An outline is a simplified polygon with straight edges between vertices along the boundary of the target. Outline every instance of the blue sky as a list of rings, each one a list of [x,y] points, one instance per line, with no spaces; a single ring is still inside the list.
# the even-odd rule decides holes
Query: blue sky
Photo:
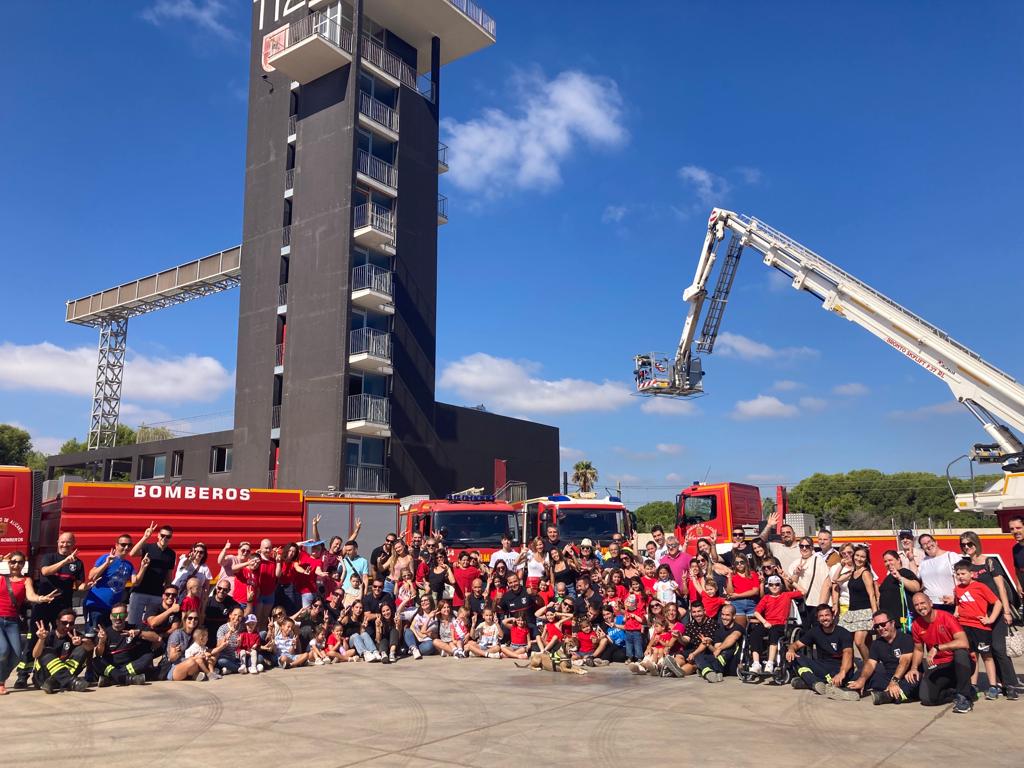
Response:
[[[940,383],[860,329],[823,311],[814,300],[772,280],[756,255],[744,258],[723,325],[727,338],[705,362],[707,396],[669,412],[645,412],[643,400],[630,396],[633,353],[674,349],[686,310],[680,294],[692,277],[708,211],[714,204],[758,216],[924,316],[1012,375],[1024,372],[1015,310],[1024,289],[1024,236],[1015,224],[1022,204],[1021,6],[1010,3],[862,3],[836,8],[793,2],[735,4],[650,2],[632,19],[620,3],[483,3],[499,24],[497,45],[445,69],[442,90],[443,138],[452,145],[452,169],[440,182],[450,201],[450,223],[441,229],[438,340],[439,397],[560,426],[564,465],[584,456],[598,465],[602,485],[622,481],[631,502],[668,497],[691,479],[794,482],[811,473],[867,467],[936,471],[985,436]],[[6,323],[0,337],[0,419],[25,426],[45,450],[87,430],[96,333],[62,323],[64,301],[240,242],[244,166],[249,2],[154,1],[61,7],[62,24],[42,25],[29,5],[9,8],[11,29],[34,30],[6,41],[19,73],[5,83],[7,109],[0,125],[7,181],[0,190],[7,231]],[[127,423],[213,414],[206,429],[231,420],[237,293],[231,293],[131,321],[124,400]],[[737,403],[774,396],[782,404],[743,420]]]

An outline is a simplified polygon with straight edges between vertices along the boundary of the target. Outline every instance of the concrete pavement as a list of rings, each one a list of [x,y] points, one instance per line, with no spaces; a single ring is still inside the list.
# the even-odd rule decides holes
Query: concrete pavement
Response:
[[[3,765],[88,766],[230,766],[238,764],[320,766],[580,766],[596,768],[659,764],[667,760],[711,766],[931,766],[955,761],[989,767],[1022,765],[1024,754],[1010,749],[1024,714],[1024,702],[978,702],[970,715],[953,715],[949,707],[927,708],[916,705],[874,707],[870,702],[829,701],[807,691],[744,685],[732,678],[713,686],[693,677],[683,680],[633,677],[620,665],[590,670],[582,677],[518,669],[509,661],[434,658],[389,665],[357,663],[265,673],[256,677],[231,676],[218,681],[156,684],[53,695],[15,691],[0,700],[0,738]]]

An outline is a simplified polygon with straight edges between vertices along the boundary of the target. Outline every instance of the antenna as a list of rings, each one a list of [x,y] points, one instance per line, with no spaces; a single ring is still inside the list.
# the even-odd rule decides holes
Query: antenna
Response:
[[[704,479],[702,484],[706,484],[711,470],[711,465],[709,464],[705,474]]]

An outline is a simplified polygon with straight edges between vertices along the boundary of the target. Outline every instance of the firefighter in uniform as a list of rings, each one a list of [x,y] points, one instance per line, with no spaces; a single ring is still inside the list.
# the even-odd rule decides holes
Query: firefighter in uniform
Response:
[[[88,689],[88,683],[85,679],[76,677],[85,667],[88,659],[92,654],[94,642],[78,635],[74,630],[75,616],[73,609],[64,609],[59,613],[53,630],[48,629],[43,621],[39,621],[35,627],[36,641],[31,651],[34,659],[33,678],[44,692],[50,694],[65,690],[84,691]]]
[[[159,643],[160,637],[156,632],[129,627],[126,622],[129,607],[124,603],[118,603],[112,607],[110,616],[111,626],[106,628],[98,627],[94,664],[94,670],[99,679],[98,687],[106,687],[113,684],[122,685],[139,685],[145,682],[145,674],[153,668],[152,643]]]

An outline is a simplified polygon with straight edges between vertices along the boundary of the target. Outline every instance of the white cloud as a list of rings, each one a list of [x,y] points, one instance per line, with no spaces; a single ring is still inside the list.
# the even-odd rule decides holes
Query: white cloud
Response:
[[[683,477],[679,473],[673,472],[666,475],[665,480],[669,482],[676,483],[680,483],[685,482]]]
[[[679,455],[684,449],[683,445],[676,444],[672,444],[660,443],[656,445],[656,450],[660,453],[668,455]]]
[[[729,332],[721,332],[716,342],[716,351],[724,356],[736,357],[748,361],[771,360],[790,360],[798,358],[814,357],[819,354],[817,350],[807,347],[796,347],[774,348],[767,344],[753,340],[747,337]]]
[[[575,462],[583,459],[585,455],[582,450],[577,449],[566,446],[560,446],[559,451],[561,460],[567,462]]]
[[[465,400],[485,404],[489,410],[531,413],[559,413],[615,410],[630,402],[630,390],[622,384],[606,380],[600,383],[570,378],[550,380],[538,377],[539,364],[526,361],[519,362],[482,353],[474,353],[447,365],[441,373],[440,386],[456,393]]]
[[[799,382],[791,380],[778,380],[772,384],[772,389],[776,391],[791,391],[802,388],[804,385]]]
[[[733,418],[739,420],[747,420],[767,418],[791,418],[799,415],[799,410],[796,406],[784,403],[775,397],[762,394],[751,400],[737,402],[732,413]]]
[[[628,207],[624,205],[607,205],[602,214],[602,223],[618,223],[622,221],[628,211]]]
[[[119,422],[135,427],[141,424],[151,425],[171,421],[174,417],[170,414],[164,411],[158,409],[145,407],[134,403],[126,402],[122,402],[120,406],[119,417]]]
[[[767,280],[769,291],[776,293],[784,292],[792,287],[792,279],[784,273],[774,268],[767,273]]]
[[[865,395],[869,393],[869,388],[864,384],[856,382],[852,382],[835,386],[832,390],[834,394],[853,397]]]
[[[628,473],[619,475],[613,474],[609,475],[608,479],[614,482],[620,482],[624,484],[636,484],[641,482],[642,478]]]
[[[668,399],[660,397],[653,397],[645,399],[641,407],[641,411],[648,414],[679,416],[691,415],[697,413],[697,407],[690,401],[679,399]]]
[[[680,168],[678,172],[679,177],[691,185],[695,195],[700,203],[707,207],[713,207],[721,205],[723,200],[728,194],[731,188],[729,184],[723,177],[719,176],[704,168],[693,165],[687,165]]]
[[[926,420],[936,416],[945,416],[964,412],[963,406],[958,402],[953,400],[909,410],[895,410],[888,413],[889,417],[897,420],[918,421]]]
[[[66,442],[67,438],[52,437],[46,436],[38,436],[32,435],[32,445],[33,449],[49,456],[57,454],[61,446]]]
[[[228,4],[222,0],[158,0],[153,5],[142,12],[142,18],[155,26],[159,26],[168,21],[182,21],[190,23],[204,30],[226,39],[233,39],[237,33],[221,20],[229,11]]]
[[[514,115],[497,108],[485,109],[481,116],[462,122],[452,118],[444,119],[442,126],[449,147],[450,167],[449,178],[459,188],[496,197],[512,188],[527,189],[549,189],[561,183],[561,166],[582,143],[598,147],[614,147],[624,143],[629,136],[622,122],[622,99],[615,81],[567,69],[549,80],[539,70],[521,74],[517,79],[518,101]]]
[[[745,166],[738,166],[736,170],[743,182],[749,185],[755,185],[760,183],[763,179],[763,172],[759,169],[755,167]]]
[[[66,394],[92,396],[97,359],[95,348],[85,347],[66,349],[48,342],[32,345],[18,345],[4,341],[0,346],[0,389],[46,391]],[[129,354],[124,371],[123,395],[142,401],[212,401],[233,387],[233,375],[212,357],[191,355],[173,359],[154,358]]]
[[[821,398],[807,396],[799,398],[798,403],[800,408],[807,411],[819,411],[824,410],[827,406],[827,401]]]

